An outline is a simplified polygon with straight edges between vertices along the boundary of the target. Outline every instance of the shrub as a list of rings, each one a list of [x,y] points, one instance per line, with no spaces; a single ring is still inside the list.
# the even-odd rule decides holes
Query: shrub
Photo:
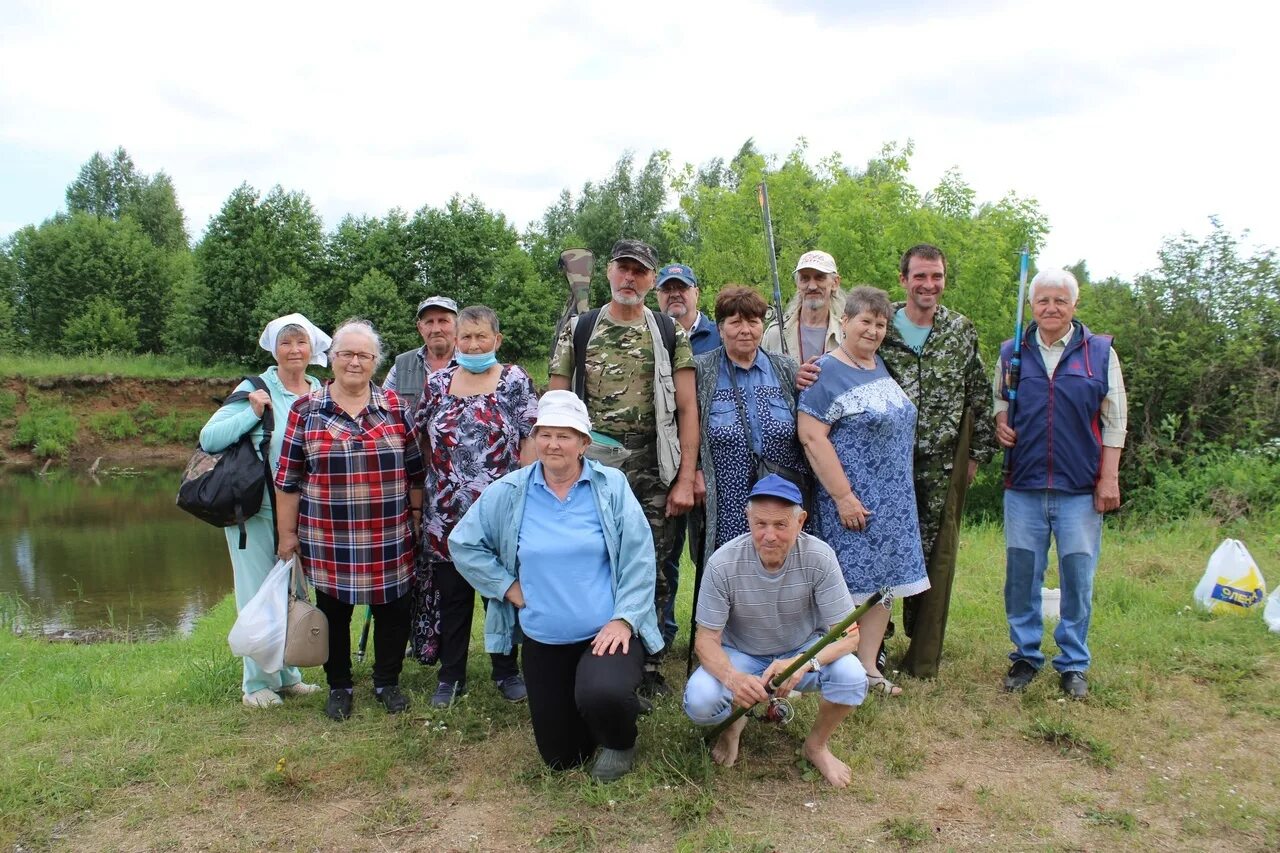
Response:
[[[12,445],[31,447],[36,457],[65,456],[77,440],[78,422],[72,413],[66,408],[45,403],[37,397],[28,397],[29,410],[18,418]]]
[[[138,425],[133,416],[126,412],[102,412],[92,415],[89,420],[89,426],[100,438],[110,441],[120,441],[137,437],[140,432]]]
[[[1280,440],[1273,440],[1270,444],[1257,448],[1234,450],[1219,450],[1195,457],[1177,466],[1165,463],[1153,472],[1150,484],[1134,490],[1127,499],[1126,514],[1179,518],[1196,513],[1208,514],[1225,522],[1256,514],[1265,514],[1280,506]]]
[[[120,306],[106,297],[93,296],[82,310],[68,317],[63,329],[62,345],[65,351],[73,353],[132,352],[138,348],[138,321],[136,317],[128,316]]]

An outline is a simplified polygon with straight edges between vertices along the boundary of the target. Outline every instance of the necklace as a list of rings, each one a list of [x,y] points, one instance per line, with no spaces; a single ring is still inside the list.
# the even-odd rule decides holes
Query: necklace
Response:
[[[840,341],[839,347],[850,360],[855,368],[862,370],[873,370],[876,365],[874,356],[872,357],[870,366],[863,365],[856,356],[847,349],[844,341]]]

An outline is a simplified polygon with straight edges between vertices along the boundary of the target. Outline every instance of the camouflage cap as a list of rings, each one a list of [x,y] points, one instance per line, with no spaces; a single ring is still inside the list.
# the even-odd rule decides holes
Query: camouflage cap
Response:
[[[698,287],[698,281],[692,269],[686,265],[678,264],[670,264],[661,268],[658,273],[656,284],[657,288],[662,288],[664,283],[671,280],[681,281],[691,287]]]
[[[653,247],[641,241],[629,239],[621,239],[614,244],[610,254],[610,262],[623,258],[627,258],[637,261],[651,270],[656,270],[659,266],[657,254]]]

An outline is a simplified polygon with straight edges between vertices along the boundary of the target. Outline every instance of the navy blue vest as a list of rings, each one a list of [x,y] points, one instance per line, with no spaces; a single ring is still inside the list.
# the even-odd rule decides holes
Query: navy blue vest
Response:
[[[1022,340],[1021,371],[1013,422],[1018,440],[1012,452],[1012,471],[1005,479],[1005,488],[1022,490],[1056,490],[1071,493],[1093,493],[1100,469],[1102,443],[1099,417],[1101,404],[1108,391],[1108,374],[1112,336],[1092,334],[1083,324],[1073,320],[1074,331],[1052,376],[1048,375],[1036,340],[1037,328],[1032,323]],[[1007,380],[1013,340],[1006,340],[1001,347],[1001,368]]]

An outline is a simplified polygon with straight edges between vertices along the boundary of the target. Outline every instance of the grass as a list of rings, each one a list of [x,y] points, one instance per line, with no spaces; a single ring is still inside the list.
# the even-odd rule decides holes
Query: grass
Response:
[[[247,372],[243,366],[231,365],[192,365],[181,359],[157,355],[123,355],[109,354],[89,356],[72,356],[53,354],[30,353],[23,355],[0,355],[0,378],[34,379],[63,376],[111,374],[118,377],[150,379],[165,378],[181,378],[234,377]]]
[[[428,708],[435,672],[408,662],[402,682],[415,701],[410,713],[389,719],[372,700],[369,661],[357,664],[356,715],[340,726],[321,717],[322,696],[287,700],[283,708],[258,713],[239,706],[239,664],[225,648],[234,608],[226,600],[200,621],[190,638],[78,647],[0,635],[0,849],[312,848],[510,850],[842,850],[868,846],[1022,849],[1147,849],[1228,847],[1259,850],[1280,847],[1280,731],[1280,636],[1267,633],[1260,616],[1207,618],[1185,608],[1208,555],[1224,535],[1245,539],[1264,572],[1280,573],[1280,531],[1270,522],[1215,523],[1197,520],[1108,528],[1096,584],[1089,700],[1064,702],[1054,678],[1041,674],[1021,696],[998,691],[1008,645],[1000,598],[1003,540],[998,527],[965,529],[941,676],[931,683],[902,677],[903,698],[869,700],[839,729],[833,748],[854,770],[854,783],[843,792],[804,778],[794,752],[817,711],[811,699],[797,700],[797,720],[785,728],[753,722],[746,728],[738,766],[719,769],[673,697],[642,720],[637,771],[610,786],[592,783],[584,772],[552,773],[536,757],[525,706],[503,703],[489,681],[477,614],[467,697],[448,711]],[[684,628],[666,670],[674,685],[683,684]],[[0,624],[23,605],[0,600]],[[890,641],[891,659],[906,648],[899,636]],[[688,615],[689,584],[681,588],[681,613]]]

